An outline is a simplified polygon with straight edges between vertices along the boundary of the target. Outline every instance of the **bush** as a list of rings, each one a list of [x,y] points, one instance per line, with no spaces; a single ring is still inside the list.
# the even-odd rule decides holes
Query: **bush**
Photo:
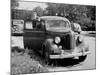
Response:
[[[35,59],[31,59],[29,55],[27,55],[29,54],[25,52],[24,54],[21,54],[17,52],[12,52],[11,55],[12,53],[11,60],[11,73],[12,75],[23,74],[37,73],[43,72],[47,72],[47,69],[46,69],[37,61]]]

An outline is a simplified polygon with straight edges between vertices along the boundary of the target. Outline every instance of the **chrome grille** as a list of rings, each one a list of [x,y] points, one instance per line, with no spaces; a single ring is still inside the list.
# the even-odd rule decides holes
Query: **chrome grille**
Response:
[[[74,46],[74,41],[72,35],[68,34],[64,36],[61,38],[61,44],[63,49],[69,50],[73,48]]]

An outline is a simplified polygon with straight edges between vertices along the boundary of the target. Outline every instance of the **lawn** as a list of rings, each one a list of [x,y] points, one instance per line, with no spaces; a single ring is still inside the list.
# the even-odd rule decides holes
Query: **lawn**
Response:
[[[29,50],[20,49],[16,47],[14,47],[13,49],[12,47],[11,58],[11,74],[13,75],[26,74],[39,73],[44,72],[48,72],[48,70],[44,67],[36,60],[34,58],[30,58],[29,51]],[[34,55],[33,54],[33,56],[34,56]]]

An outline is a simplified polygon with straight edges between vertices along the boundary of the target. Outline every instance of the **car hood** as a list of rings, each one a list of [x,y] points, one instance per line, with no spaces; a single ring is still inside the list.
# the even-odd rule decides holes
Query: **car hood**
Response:
[[[49,29],[46,31],[52,32],[56,32],[61,33],[70,32],[72,30],[70,29]]]

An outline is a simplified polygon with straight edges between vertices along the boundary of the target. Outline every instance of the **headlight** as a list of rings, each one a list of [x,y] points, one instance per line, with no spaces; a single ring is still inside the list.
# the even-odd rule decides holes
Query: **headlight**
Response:
[[[56,44],[60,43],[61,40],[60,37],[55,37],[55,42]]]
[[[83,41],[83,37],[81,36],[78,37],[79,42],[82,42]]]

